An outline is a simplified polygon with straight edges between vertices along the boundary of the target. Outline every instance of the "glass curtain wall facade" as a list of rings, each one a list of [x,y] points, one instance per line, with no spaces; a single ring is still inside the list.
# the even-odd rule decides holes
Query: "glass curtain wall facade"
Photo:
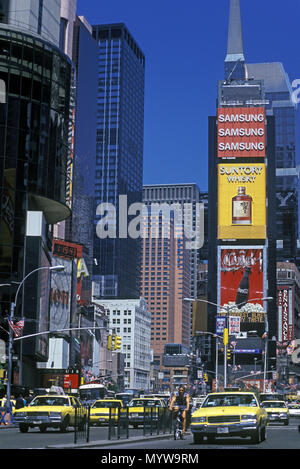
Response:
[[[24,276],[25,267],[24,248],[26,225],[26,211],[31,210],[43,212],[47,225],[51,225],[70,216],[70,209],[65,205],[66,199],[70,87],[72,64],[56,47],[32,36],[0,28],[0,79],[5,84],[6,92],[5,103],[0,103],[0,192],[1,202],[0,225],[0,284],[9,284],[14,281],[19,282]],[[2,317],[7,315],[15,290],[14,284],[0,288],[0,313]],[[49,229],[49,245],[51,250],[51,233]]]
[[[299,177],[297,165],[299,164],[296,154],[297,128],[297,108],[292,99],[292,88],[288,77],[281,63],[263,63],[261,64],[251,64],[247,65],[249,75],[257,79],[263,79],[265,88],[265,96],[268,103],[266,107],[267,114],[275,116],[275,124],[276,146],[275,150],[276,168],[276,196],[277,202],[276,217],[277,261],[289,260],[297,263],[299,268],[300,264],[297,260],[298,218]]]
[[[99,204],[110,203],[115,207],[117,221],[120,215],[119,196],[126,195],[128,206],[136,202],[142,202],[143,164],[144,101],[145,57],[123,23],[114,25],[102,25],[93,27],[93,34],[97,41],[99,50],[98,61],[98,79],[97,140],[95,182],[95,211]],[[94,279],[100,288],[100,296],[105,297],[139,298],[140,244],[139,240],[120,237],[117,224],[116,238],[98,239],[95,228],[94,255],[97,265],[94,265]],[[100,217],[95,216],[95,225],[99,221]]]

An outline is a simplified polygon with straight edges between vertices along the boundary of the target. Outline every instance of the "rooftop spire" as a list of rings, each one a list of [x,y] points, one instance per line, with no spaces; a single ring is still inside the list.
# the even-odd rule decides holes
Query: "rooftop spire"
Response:
[[[227,79],[230,73],[234,69],[231,78],[234,79],[244,79],[244,71],[241,75],[241,73],[244,69],[245,58],[244,53],[242,27],[241,17],[240,0],[230,0],[230,15],[229,19],[228,42],[227,53],[225,61],[225,74]]]

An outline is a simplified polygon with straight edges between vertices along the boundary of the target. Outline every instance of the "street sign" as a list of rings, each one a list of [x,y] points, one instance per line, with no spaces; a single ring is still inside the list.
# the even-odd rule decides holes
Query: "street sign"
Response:
[[[226,326],[226,317],[222,316],[217,316],[216,319],[216,334],[223,334],[224,330],[224,329]]]
[[[240,332],[240,326],[241,320],[240,316],[230,316],[229,319],[229,335],[233,335],[241,333]]]

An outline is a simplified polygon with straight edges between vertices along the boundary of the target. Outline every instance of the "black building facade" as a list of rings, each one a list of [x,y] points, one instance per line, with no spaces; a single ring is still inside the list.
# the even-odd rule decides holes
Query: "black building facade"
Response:
[[[45,41],[38,36],[19,32],[3,25],[0,30],[0,80],[5,89],[5,98],[0,105],[0,192],[1,202],[0,225],[0,285],[0,310],[1,326],[7,330],[7,317],[19,283],[34,269],[51,265],[49,254],[52,248],[52,225],[69,217],[70,210],[66,202],[66,189],[68,185],[68,178],[70,99],[70,92],[73,70],[71,61],[54,45]],[[25,288],[19,295],[15,313],[16,318],[25,317],[24,335],[47,329],[49,296],[47,294],[49,270],[44,269],[31,276],[25,283]],[[27,356],[29,368],[35,369],[35,361],[46,360],[48,351],[48,336],[34,340],[24,341],[23,354]],[[44,216],[39,236],[27,236],[26,220],[29,212],[39,212]],[[1,337],[7,341],[7,334],[1,329]],[[20,374],[21,365],[15,365],[15,372]]]

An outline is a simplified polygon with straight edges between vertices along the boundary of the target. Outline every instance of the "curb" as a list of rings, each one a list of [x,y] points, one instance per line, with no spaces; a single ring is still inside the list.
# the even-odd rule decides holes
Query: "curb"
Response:
[[[46,449],[57,449],[88,448],[105,446],[115,446],[119,444],[130,443],[134,443],[144,441],[150,441],[155,440],[168,439],[172,437],[172,433],[167,434],[157,435],[152,435],[143,437],[141,436],[121,439],[117,440],[105,440],[95,441],[87,443],[78,443],[74,444],[74,443],[58,445],[53,445],[45,446]]]
[[[130,443],[135,443],[145,441],[152,441],[166,439],[170,439],[173,435],[173,433],[168,433],[170,434],[155,435],[132,437],[128,439],[111,440],[103,441],[103,440],[86,443],[69,444],[55,445],[51,445],[44,447],[47,449],[74,449],[99,447],[108,446],[115,446],[119,444]],[[191,432],[187,431],[185,435],[191,435]]]

